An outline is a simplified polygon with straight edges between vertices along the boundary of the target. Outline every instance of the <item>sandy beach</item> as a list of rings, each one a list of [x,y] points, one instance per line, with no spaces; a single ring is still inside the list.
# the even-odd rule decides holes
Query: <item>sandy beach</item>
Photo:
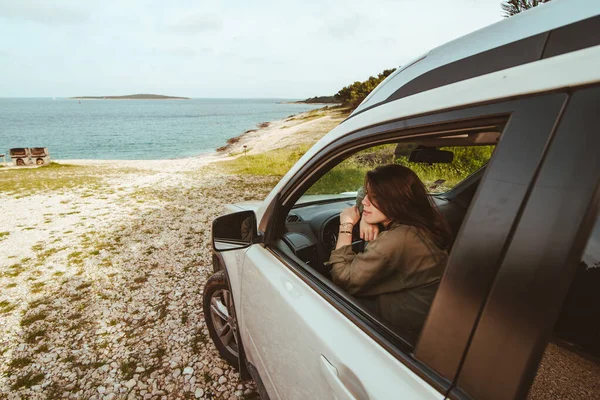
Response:
[[[0,168],[0,184],[2,188],[0,242],[0,398],[15,399],[185,399],[192,398],[245,399],[258,398],[253,382],[241,382],[237,373],[218,357],[204,324],[201,301],[204,282],[212,271],[210,247],[210,223],[224,211],[223,204],[263,198],[277,182],[278,176],[237,176],[227,172],[219,162],[244,156],[244,145],[248,155],[305,143],[313,143],[343,120],[344,114],[328,110],[314,110],[270,123],[235,140],[223,151],[197,157],[168,160],[58,160],[57,165],[31,169]]]

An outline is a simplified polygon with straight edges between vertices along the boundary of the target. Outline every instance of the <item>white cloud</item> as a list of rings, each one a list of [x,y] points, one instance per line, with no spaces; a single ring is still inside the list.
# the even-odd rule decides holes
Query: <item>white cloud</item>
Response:
[[[189,14],[181,18],[176,22],[169,25],[169,29],[174,32],[180,33],[191,34],[210,32],[218,32],[223,30],[224,26],[223,19],[218,15],[199,12],[201,13],[197,13]]]
[[[90,12],[78,5],[65,5],[64,3],[58,4],[51,1],[37,0],[0,0],[0,18],[24,20],[34,22],[51,25],[78,24],[86,22],[90,17]]]
[[[270,1],[264,0],[219,2],[196,0],[108,0],[76,3],[72,0],[12,0],[0,0],[0,34],[4,55],[0,64],[0,96],[68,96],[81,94],[138,92],[147,87],[158,93],[166,92],[194,97],[287,97],[294,98],[331,94],[355,80],[363,80],[388,68],[397,67],[435,47],[503,18],[498,0],[432,0],[426,5],[417,0],[340,0]]]

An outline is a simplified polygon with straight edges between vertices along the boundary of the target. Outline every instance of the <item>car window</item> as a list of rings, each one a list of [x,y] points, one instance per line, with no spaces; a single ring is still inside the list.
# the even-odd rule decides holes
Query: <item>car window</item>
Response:
[[[413,143],[392,144],[373,147],[362,151],[341,162],[322,177],[306,191],[299,201],[301,203],[329,198],[350,197],[362,187],[366,172],[378,166],[393,163],[400,164],[413,170],[425,185],[429,193],[436,194],[445,192],[453,188],[475,172],[485,166],[491,157],[495,146],[491,145],[483,146],[450,146],[433,148],[442,152],[448,152],[452,154],[453,158],[451,162],[429,163],[411,161],[411,156],[422,143],[411,142]],[[403,150],[399,150],[401,146]]]
[[[297,232],[312,238],[317,244],[312,252],[304,245],[295,252],[304,262],[323,276],[337,285],[342,285],[338,275],[333,270],[331,256],[339,236],[339,213],[345,208],[356,204],[363,196],[363,189],[366,173],[377,167],[392,164],[397,164],[411,169],[424,184],[427,191],[432,194],[445,192],[463,182],[469,176],[486,165],[492,155],[495,145],[490,143],[473,145],[440,146],[440,142],[452,144],[452,140],[442,140],[438,137],[431,141],[393,143],[373,146],[349,156],[332,168],[304,192],[288,215],[284,241],[292,245],[301,242]],[[383,268],[381,273],[388,273],[388,277],[366,277],[363,282],[371,288],[364,290],[351,287],[343,287],[355,300],[375,318],[410,345],[414,346],[432,300],[435,295],[448,255],[449,247],[438,248],[427,234],[420,229],[413,227],[408,242],[418,252],[438,271],[437,279],[421,280],[418,272],[414,274],[413,290],[399,290],[401,283],[394,284],[394,276]],[[460,205],[443,198],[436,198],[434,202],[441,215],[448,223],[449,237],[455,235],[465,215],[470,198]],[[355,224],[352,231],[352,245],[345,257],[351,258],[353,252],[358,260],[367,254],[376,254],[380,249],[382,239],[368,243],[360,238],[360,224]],[[465,193],[472,196],[479,181],[472,181],[464,184],[475,187],[465,189]],[[378,226],[382,235],[392,235],[382,226]],[[359,268],[370,268],[370,260]],[[463,134],[457,144],[466,143]],[[405,307],[409,303],[414,305]]]
[[[452,147],[440,147],[439,150],[452,152],[453,156],[453,160],[449,163],[434,163],[430,164],[410,162],[408,156],[402,156],[396,159],[396,162],[412,169],[425,184],[430,193],[443,193],[451,189],[475,172],[485,166],[491,157],[495,146],[454,146]]]
[[[562,306],[560,315],[554,329],[553,335],[545,351],[535,379],[528,396],[529,400],[546,399],[585,399],[600,398],[600,218],[597,217],[596,222],[577,270],[573,279],[567,296]]]

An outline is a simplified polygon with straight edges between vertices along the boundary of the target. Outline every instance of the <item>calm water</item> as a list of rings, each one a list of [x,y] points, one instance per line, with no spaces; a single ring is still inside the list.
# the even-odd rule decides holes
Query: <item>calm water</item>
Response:
[[[168,159],[197,155],[209,152],[225,144],[226,140],[254,128],[261,122],[281,119],[293,114],[320,107],[319,105],[294,104],[280,104],[281,99],[203,99],[181,100],[82,100],[80,105],[77,100],[57,99],[0,99],[0,153],[7,153],[10,147],[48,147],[52,159]]]

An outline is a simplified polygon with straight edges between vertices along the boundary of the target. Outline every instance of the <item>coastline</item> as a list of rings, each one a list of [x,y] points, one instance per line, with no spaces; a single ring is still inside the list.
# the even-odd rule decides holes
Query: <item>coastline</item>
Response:
[[[294,144],[315,142],[345,118],[344,112],[338,107],[325,107],[291,115],[283,119],[259,123],[256,128],[251,129],[229,139],[225,145],[213,151],[197,155],[179,158],[167,159],[122,160],[84,159],[58,159],[53,161],[60,164],[67,164],[85,166],[127,167],[154,170],[160,170],[169,169],[179,171],[190,170],[221,161],[231,160],[244,154],[256,154],[273,150]]]
[[[249,200],[263,200],[278,181],[278,176],[233,175],[218,163],[243,156],[243,145],[252,154],[315,142],[343,120],[346,115],[336,109],[321,109],[295,115],[243,134],[224,151],[173,160],[59,160],[47,167],[22,169],[0,168],[0,190],[3,194],[0,212],[9,223],[0,228],[0,337],[0,392],[10,398],[44,399],[50,391],[58,398],[104,398],[151,397],[238,399],[256,396],[255,383],[239,380],[239,374],[220,358],[208,335],[204,320],[201,291],[213,270],[211,251],[211,222],[225,211],[225,204]]]

